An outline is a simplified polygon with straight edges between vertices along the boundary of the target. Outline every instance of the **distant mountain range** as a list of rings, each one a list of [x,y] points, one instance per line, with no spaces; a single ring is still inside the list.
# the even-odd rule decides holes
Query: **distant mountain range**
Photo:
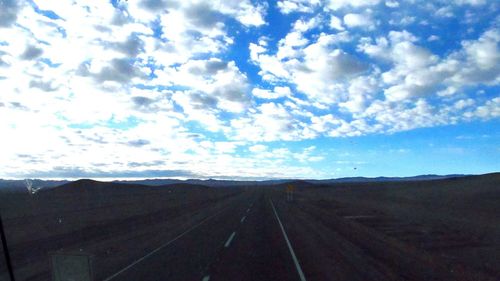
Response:
[[[267,180],[263,181],[249,181],[227,180],[205,179],[207,180],[197,179],[180,180],[172,179],[148,179],[144,180],[122,181],[116,181],[116,182],[128,184],[138,184],[156,186],[176,184],[183,184],[202,185],[212,187],[242,186],[256,186],[271,185],[283,183],[293,181],[289,179]]]
[[[130,184],[153,186],[161,186],[177,184],[199,185],[203,186],[214,187],[245,186],[260,186],[284,184],[290,182],[295,182],[299,181],[305,183],[319,185],[338,183],[371,182],[383,182],[406,181],[435,180],[450,178],[454,178],[468,176],[461,174],[453,174],[449,175],[422,175],[410,177],[349,177],[333,179],[315,180],[307,179],[303,180],[291,179],[283,179],[256,181],[221,180],[209,179],[204,180],[200,179],[179,180],[175,179],[156,179],[134,180],[120,180],[114,181],[115,183]],[[0,191],[19,191],[26,190],[25,180],[8,180],[0,179]],[[67,180],[48,180],[32,179],[33,187],[43,189],[55,187],[71,182]]]
[[[130,184],[137,184],[157,186],[175,184],[183,183],[188,184],[203,185],[211,187],[244,186],[259,186],[274,185],[297,181],[297,179],[280,179],[274,180],[252,181],[224,180],[206,179],[208,180],[194,179],[183,180],[169,179],[147,179],[145,180],[123,181],[117,181],[115,182]],[[422,175],[410,177],[377,177],[373,178],[367,177],[349,177],[333,179],[316,180],[308,179],[299,179],[299,181],[315,184],[346,183],[344,182],[377,182],[400,181],[431,180],[468,176],[461,174],[452,174],[450,175]]]
[[[431,175],[422,175],[407,177],[372,177],[374,178],[368,177],[347,177],[334,179],[318,180],[307,180],[308,182],[321,184],[336,183],[362,182],[383,182],[406,181],[410,181],[431,180],[435,180],[451,178],[455,178],[469,176],[471,175],[460,174],[440,175],[429,174]]]
[[[8,180],[0,179],[0,191],[20,191],[27,190],[25,180]],[[33,179],[32,181],[31,179],[32,185],[32,186],[38,189],[45,189],[54,187],[62,185],[67,183],[71,181],[65,180],[51,180]]]

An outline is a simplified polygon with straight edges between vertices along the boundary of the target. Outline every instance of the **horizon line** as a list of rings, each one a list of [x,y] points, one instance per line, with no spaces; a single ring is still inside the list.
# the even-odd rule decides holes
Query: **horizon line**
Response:
[[[467,176],[477,176],[500,173],[500,171],[493,172],[489,172],[477,174],[463,174],[459,173],[447,174],[420,174],[409,176],[354,176],[348,177],[326,178],[268,178],[234,178],[230,179],[228,178],[206,177],[193,178],[179,177],[166,177],[144,178],[123,178],[101,177],[91,177],[59,178],[0,178],[0,180],[11,181],[35,180],[46,181],[67,181],[90,180],[105,182],[117,182],[157,180],[172,180],[185,181],[194,180],[207,181],[211,180],[218,181],[254,182],[277,181],[292,181],[294,180],[315,181],[336,180],[361,178],[370,179],[389,178],[387,179],[395,178],[399,178],[403,179],[407,178],[426,177],[424,176],[433,177],[444,177]]]

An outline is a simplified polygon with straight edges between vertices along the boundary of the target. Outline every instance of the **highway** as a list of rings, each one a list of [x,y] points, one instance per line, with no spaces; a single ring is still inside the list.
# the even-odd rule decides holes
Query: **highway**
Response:
[[[137,259],[103,280],[243,280],[302,280],[298,272],[289,248],[272,207],[269,194],[260,190],[246,192],[228,206],[212,214],[207,214],[206,218],[146,255]]]
[[[333,215],[299,197],[291,202],[287,201],[283,189],[263,188],[243,191],[217,208],[207,209],[203,217],[189,226],[178,230],[176,234],[154,249],[128,260],[98,280],[132,280],[199,280],[203,281],[218,280],[413,280],[458,280],[457,275],[434,259],[402,243],[392,240],[352,223],[349,215],[344,218]]]

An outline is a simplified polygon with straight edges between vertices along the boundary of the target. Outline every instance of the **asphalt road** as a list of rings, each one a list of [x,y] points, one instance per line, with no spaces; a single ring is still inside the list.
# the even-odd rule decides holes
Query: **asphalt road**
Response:
[[[204,218],[186,229],[179,229],[178,235],[165,242],[157,248],[141,256],[134,257],[103,280],[199,280],[203,281],[216,280],[411,280],[490,280],[488,276],[479,275],[475,276],[469,272],[456,272],[439,260],[404,244],[352,223],[349,219],[333,216],[329,211],[310,204],[301,198],[297,198],[292,202],[287,201],[284,191],[280,189],[262,188],[245,191],[224,208],[207,212]]]
[[[137,257],[129,264],[103,280],[274,280],[301,280],[287,244],[270,202],[270,195],[262,190],[249,190],[228,206],[223,209],[213,213],[207,213],[206,218],[191,227],[153,251],[141,257]]]

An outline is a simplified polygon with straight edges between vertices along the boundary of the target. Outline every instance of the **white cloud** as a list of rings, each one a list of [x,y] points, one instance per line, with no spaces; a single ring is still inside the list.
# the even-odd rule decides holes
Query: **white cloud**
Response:
[[[304,48],[304,62],[293,65],[294,71],[293,77],[298,89],[313,98],[318,98],[324,101],[334,99],[332,95],[337,88],[336,84],[356,75],[364,71],[365,66],[353,56],[330,45],[336,41],[336,37],[329,35],[321,35],[316,42]],[[331,92],[328,98],[324,94]]]
[[[300,162],[304,163],[311,162],[315,162],[320,161],[324,159],[324,156],[320,155],[313,155],[314,151],[315,153],[316,147],[314,146],[310,146],[305,148],[304,148],[302,152],[293,154],[293,157],[299,161]]]
[[[254,145],[250,147],[249,146],[249,151],[250,151],[254,153],[258,153],[263,152],[267,150],[267,146],[260,144],[256,145]]]
[[[470,114],[466,114],[466,118],[467,117],[474,119],[478,117],[481,119],[486,120],[500,117],[500,97],[496,97],[488,101],[483,105],[479,106],[472,112],[472,116]]]
[[[399,26],[407,26],[412,24],[415,23],[416,19],[416,17],[410,16],[405,16],[401,18],[393,19],[389,20],[389,24]]]
[[[342,25],[342,20],[335,16],[331,16],[330,21],[330,27],[337,30],[343,31],[344,29],[344,27]]]
[[[182,101],[184,110],[191,112],[193,108],[197,110],[209,109],[233,112],[241,112],[248,106],[249,100],[249,93],[246,76],[239,70],[234,61],[227,62],[214,58],[206,60],[190,60],[174,69],[156,70],[158,77],[150,82],[151,85],[159,86],[166,85],[175,85],[190,89],[187,91],[179,91],[173,97],[179,101]]]
[[[300,12],[309,13],[313,12],[316,7],[321,3],[320,0],[281,0],[277,2],[277,6],[282,14],[287,14],[295,12]]]
[[[500,29],[490,29],[481,35],[479,39],[475,41],[471,40],[461,42],[469,65],[473,65],[477,67],[477,68],[486,72],[492,71],[493,73],[487,76],[493,77],[498,76],[499,65],[500,61],[500,51],[498,45],[500,41]]]
[[[9,27],[17,20],[17,16],[19,12],[23,7],[24,6],[24,2],[22,1],[10,0],[4,0],[0,2],[0,28]]]
[[[351,28],[359,27],[364,28],[374,28],[374,22],[369,15],[365,14],[347,13],[349,14],[344,15],[344,16],[343,20],[345,25]]]
[[[293,25],[293,30],[300,32],[306,32],[312,29],[317,27],[321,22],[321,19],[317,18],[318,17],[314,17],[306,21],[306,20],[301,19],[297,20]]]
[[[391,8],[395,8],[399,7],[399,2],[395,1],[389,1],[391,0],[385,2],[385,4],[386,6]]]
[[[233,137],[238,140],[259,141],[294,140],[302,139],[303,135],[301,131],[301,126],[286,109],[283,105],[271,102],[262,104],[257,107],[257,111],[249,116],[230,120]]]
[[[379,0],[327,0],[327,7],[330,9],[334,10],[338,10],[344,8],[352,7],[353,8],[357,8],[376,5],[381,1]]]
[[[453,10],[452,6],[445,6],[438,8],[434,13],[434,14],[436,17],[448,18],[451,18],[455,16],[453,12]]]
[[[285,58],[293,58],[297,57],[301,55],[299,47],[306,45],[309,41],[303,37],[302,32],[295,31],[287,34],[285,38],[280,40],[278,49],[277,58],[281,60]]]
[[[342,107],[347,108],[348,112],[355,113],[359,113],[364,111],[368,105],[374,98],[375,95],[380,91],[380,87],[375,75],[370,76],[361,76],[356,78],[352,80],[349,86],[348,91],[349,95],[347,101],[338,104]]]
[[[253,62],[258,64],[262,70],[259,74],[263,77],[264,80],[276,80],[281,78],[285,78],[289,76],[289,72],[286,70],[277,57],[266,54],[267,50],[264,45],[259,45],[250,42],[249,48],[250,52],[250,56]]]
[[[142,20],[151,21],[158,16],[175,11],[182,11],[187,20],[198,27],[206,28],[218,22],[221,15],[225,15],[235,19],[246,26],[259,26],[265,24],[264,17],[267,7],[261,4],[255,6],[250,0],[234,1],[236,0],[224,1],[201,1],[153,0],[144,0],[140,1],[134,1],[127,5],[128,9],[132,15]],[[184,24],[184,22],[176,22],[179,24]]]
[[[384,92],[386,97],[390,100],[403,100],[412,97],[417,97],[431,94],[436,91],[436,87],[451,73],[450,65],[443,64],[438,65],[439,59],[428,50],[413,43],[416,39],[412,35],[405,31],[401,32],[389,32],[389,40],[382,38],[378,38],[375,45],[363,43],[357,47],[375,58],[387,60],[392,62],[395,67],[381,74],[382,81],[388,85]]]
[[[273,91],[265,89],[255,88],[252,91],[252,93],[255,97],[263,99],[276,99],[278,98],[290,96],[292,94],[290,88],[288,87],[284,87],[276,86]]]
[[[247,26],[253,26],[257,27],[266,24],[264,17],[265,15],[265,11],[267,7],[263,5],[259,5],[255,6],[249,1],[233,1],[239,3],[238,8],[232,8],[236,10],[235,15],[236,19],[244,25]],[[224,1],[221,3],[228,3],[228,1]]]
[[[433,41],[437,41],[441,38],[439,36],[435,35],[430,35],[427,39],[427,41],[431,42]]]
[[[271,81],[285,81],[295,84],[298,91],[305,93],[309,99],[320,104],[330,104],[342,97],[342,92],[344,87],[343,83],[348,80],[360,74],[366,70],[366,66],[355,57],[335,47],[337,43],[346,41],[350,39],[346,32],[335,34],[321,34],[316,41],[310,44],[293,48],[293,52],[287,52],[288,55],[283,55],[283,49],[288,46],[281,43],[276,56],[270,55],[264,47],[253,44],[250,45],[251,55],[255,63],[257,63],[261,69],[260,73],[264,79]],[[258,53],[255,51],[260,48]],[[302,59],[295,59],[299,57]]]

